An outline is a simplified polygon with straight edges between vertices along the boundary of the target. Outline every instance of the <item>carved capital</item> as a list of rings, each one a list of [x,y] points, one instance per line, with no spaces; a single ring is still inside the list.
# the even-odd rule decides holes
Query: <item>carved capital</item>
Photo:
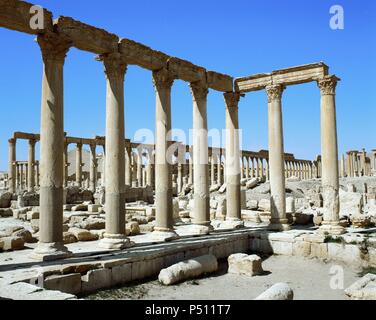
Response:
[[[103,62],[106,76],[108,80],[115,80],[124,81],[125,74],[127,70],[127,66],[126,62],[122,59],[120,53],[116,52],[112,53],[99,55],[96,59]]]
[[[335,95],[337,83],[339,79],[335,76],[327,76],[317,81],[319,89],[320,89],[321,95]]]
[[[72,45],[72,41],[66,37],[55,33],[46,33],[38,35],[36,40],[40,47],[42,55],[44,61],[51,61],[63,64],[66,56],[69,50]]]
[[[226,106],[228,108],[237,108],[238,106],[239,101],[241,96],[241,94],[237,92],[227,92],[229,93],[224,93],[224,97]]]
[[[199,100],[203,100],[206,99],[209,91],[207,85],[200,81],[196,82],[190,83],[190,87],[192,96],[195,101]]]
[[[34,147],[36,143],[36,140],[34,139],[30,139],[29,141],[29,145],[32,147]]]
[[[172,86],[174,81],[174,78],[169,71],[165,69],[160,69],[162,70],[154,71],[153,72],[152,77],[155,90],[157,91],[161,89],[171,89]]]
[[[266,91],[268,96],[268,102],[270,103],[274,101],[280,101],[282,97],[283,92],[285,88],[285,86],[278,84],[280,85],[271,85],[266,87]]]
[[[16,143],[16,139],[12,138],[8,140],[8,141],[10,145],[14,145]]]

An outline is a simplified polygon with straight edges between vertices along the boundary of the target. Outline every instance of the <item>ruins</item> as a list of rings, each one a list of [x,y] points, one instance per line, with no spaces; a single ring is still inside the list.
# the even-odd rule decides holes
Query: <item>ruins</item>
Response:
[[[44,66],[42,86],[41,125],[39,133],[14,132],[9,138],[8,171],[0,175],[0,294],[13,298],[12,291],[22,292],[25,283],[42,276],[42,287],[47,291],[60,291],[62,300],[158,275],[161,270],[179,262],[209,254],[218,259],[226,259],[233,254],[249,252],[330,259],[375,267],[376,261],[376,203],[376,150],[349,151],[340,157],[338,153],[336,114],[336,88],[340,80],[323,62],[309,64],[238,78],[212,71],[76,20],[63,16],[54,20],[51,12],[44,10],[44,29],[32,29],[29,24],[31,3],[13,0],[0,0],[0,27],[36,36]],[[103,66],[106,79],[106,134],[92,138],[72,137],[64,131],[64,60],[71,47],[92,53]],[[314,159],[298,159],[284,149],[282,104],[284,91],[290,86],[316,81],[321,97],[321,154]],[[156,95],[155,144],[141,144],[125,138],[124,78],[129,64],[150,70]],[[238,103],[246,94],[264,90],[268,99],[268,150],[252,151],[240,149]],[[193,145],[171,140],[171,89],[176,79],[187,82],[192,93],[193,124]],[[226,144],[224,148],[216,148],[208,145],[207,97],[210,89],[221,92],[226,112]],[[17,158],[17,143],[20,139],[28,142],[28,159]],[[40,159],[36,160],[35,145],[40,145]],[[36,289],[33,296],[46,294]]]

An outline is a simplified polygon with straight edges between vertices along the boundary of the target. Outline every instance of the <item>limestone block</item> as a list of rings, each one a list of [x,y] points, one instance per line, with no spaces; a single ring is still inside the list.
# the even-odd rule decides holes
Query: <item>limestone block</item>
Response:
[[[184,211],[180,211],[179,214],[180,218],[190,218],[190,211],[186,210],[182,210]]]
[[[155,217],[155,207],[146,207],[145,210],[146,216],[148,216],[151,217],[149,216]]]
[[[12,217],[13,215],[13,210],[10,208],[0,208],[0,217],[4,217],[2,218],[8,217]]]
[[[27,214],[27,220],[29,220],[29,221],[33,219],[39,219],[39,215],[40,215],[39,211],[31,210],[32,211],[28,211]]]
[[[218,265],[217,258],[213,255],[205,255],[192,259],[180,262],[160,271],[158,279],[161,283],[165,285],[169,285],[174,284],[178,282],[197,277],[204,274],[214,272],[218,270]]]
[[[140,229],[140,233],[149,233],[154,231],[154,224],[142,224],[144,225],[139,225]]]
[[[292,197],[287,197],[286,200],[286,213],[295,213],[295,199]]]
[[[88,205],[84,204],[80,204],[73,206],[71,209],[71,211],[88,211]]]
[[[247,208],[250,210],[257,210],[258,208],[258,201],[256,200],[249,200],[247,203]]]
[[[74,227],[71,228],[67,231],[71,233],[77,238],[78,241],[89,241],[98,240],[98,235],[96,235],[87,230]]]
[[[13,0],[4,0],[0,2],[0,27],[6,28],[21,32],[32,34],[37,34],[46,32],[48,30],[52,31],[52,13],[44,8],[43,11],[44,23],[41,29],[35,29],[31,28],[30,23],[31,18],[35,13],[31,15],[30,10],[33,5],[29,3],[21,1]]]
[[[118,266],[114,266],[111,270],[111,285],[114,286],[121,285],[131,281],[132,279],[132,263],[128,263]]]
[[[255,255],[250,255],[239,253],[233,254],[228,257],[228,263],[229,267],[228,269],[228,273],[245,275],[249,276],[253,276],[262,274],[263,272],[262,264],[262,260],[259,256]]]
[[[212,71],[208,71],[206,72],[207,76],[207,81],[209,88],[211,88],[218,91],[225,92],[232,92],[233,90],[233,78],[227,75]]]
[[[112,272],[111,269],[95,269],[97,270],[92,270],[88,271],[86,275],[82,276],[82,292],[86,293],[93,292],[100,289],[103,289],[111,287],[112,276]]]
[[[262,211],[266,211],[270,212],[270,200],[266,199],[261,199],[258,204],[258,209]]]
[[[241,196],[240,202],[240,206],[241,210],[244,209],[248,208],[247,207],[246,192],[246,190],[241,190],[240,194]]]
[[[63,206],[63,210],[66,211],[72,211],[72,208],[75,206],[71,204],[64,204]]]
[[[324,259],[328,258],[328,245],[325,243],[319,243],[311,242],[311,257],[315,257],[317,258]]]
[[[180,218],[179,214],[180,210],[179,206],[179,202],[177,198],[174,198],[173,201],[173,219],[178,219]]]
[[[218,205],[218,201],[212,198],[211,200],[210,198],[210,208],[213,209],[217,209]]]
[[[176,78],[189,82],[193,82],[202,81],[206,80],[206,70],[203,68],[195,65],[188,61],[180,59],[175,57],[171,57],[168,61],[168,69]]]
[[[36,241],[35,237],[34,239],[30,231],[25,229],[20,229],[22,230],[15,231],[12,235],[12,236],[22,238],[25,243],[32,243],[36,242]]]
[[[132,236],[140,234],[140,227],[138,223],[139,222],[132,221],[126,224],[126,234],[127,236],[130,235]]]
[[[363,213],[363,197],[361,193],[353,192],[346,192],[341,189],[339,190],[340,208],[340,215],[341,217],[346,216],[358,217],[359,216]]]
[[[216,211],[216,216],[215,214],[216,219],[223,220],[225,218],[227,211],[227,199],[225,198],[220,198],[219,200],[218,198],[218,203]]]
[[[31,225],[31,226],[34,231],[34,232],[38,232],[39,230],[39,219],[33,219],[30,221]]]
[[[12,193],[8,192],[1,192],[0,195],[0,208],[7,208],[11,207],[12,201],[12,197],[13,197]],[[0,18],[1,16],[1,9],[0,11]],[[2,20],[0,23],[0,27],[2,22]]]
[[[309,242],[298,240],[293,243],[293,250],[292,254],[295,256],[299,256],[306,257],[310,256],[311,252],[311,243]]]
[[[345,290],[345,294],[351,298],[351,299],[358,300],[376,300],[376,275],[374,274],[368,273]]]
[[[273,253],[279,255],[292,255],[293,249],[293,243],[289,242],[279,241],[271,241],[270,243],[273,250]]]
[[[97,230],[104,229],[105,227],[105,219],[100,218],[96,217],[89,217],[89,218],[85,220],[79,224],[80,228],[90,230]]]
[[[335,243],[328,243],[328,256],[330,259],[342,261],[352,265],[361,265],[362,263],[362,255],[360,249],[357,245],[353,245],[347,244],[347,245]]]
[[[101,207],[101,205],[97,204],[89,204],[88,207],[88,211],[93,213],[98,212],[99,212],[99,210]]]
[[[369,260],[369,264],[374,267],[376,267],[376,248],[372,248],[370,247],[368,248]]]
[[[292,290],[287,283],[277,283],[264,292],[262,294],[255,298],[255,300],[293,300],[294,295]]]
[[[3,250],[5,251],[20,250],[24,248],[24,242],[23,238],[14,236],[10,236],[12,237],[6,237],[2,238],[3,244]]]
[[[63,232],[63,240],[64,244],[68,244],[77,242],[78,241],[74,234],[70,232]]]
[[[259,216],[259,212],[258,211],[250,210],[246,209],[248,210],[241,210],[241,219],[244,221],[250,221],[256,223],[260,223],[261,221]]]
[[[57,29],[58,33],[66,36],[73,41],[75,47],[82,50],[87,51],[98,54],[102,54],[115,51],[116,50],[119,39],[116,35],[109,33],[105,30],[94,27],[75,20],[69,17],[60,16],[55,22]]]
[[[72,273],[74,274],[60,275],[52,275],[47,277],[44,281],[44,288],[48,290],[55,290],[60,291],[66,293],[75,294],[79,294],[81,291],[81,274],[77,273]]]
[[[98,237],[98,239],[103,239],[104,237],[104,233],[105,235],[106,231],[105,229],[102,229],[98,230],[91,230],[89,231]]]
[[[63,232],[68,232],[70,226],[68,225],[70,224],[63,224]]]
[[[256,178],[251,178],[253,179],[248,180],[246,184],[246,188],[248,189],[252,189],[258,185],[258,179]]]

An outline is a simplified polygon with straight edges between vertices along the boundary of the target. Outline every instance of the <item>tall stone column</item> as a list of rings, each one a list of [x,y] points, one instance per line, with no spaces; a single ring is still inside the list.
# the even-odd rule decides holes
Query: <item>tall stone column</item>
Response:
[[[194,147],[190,146],[189,151],[188,167],[188,173],[189,177],[188,182],[189,184],[193,185],[193,148]]]
[[[19,166],[18,162],[15,162],[15,174],[16,172],[15,179],[15,184],[16,188],[15,191],[19,189],[20,183],[19,170],[20,172],[19,167]]]
[[[43,70],[41,116],[40,143],[40,163],[41,167],[40,186],[40,204],[39,243],[32,253],[32,257],[39,260],[49,259],[48,260],[63,258],[71,254],[63,244],[63,163],[64,141],[64,114],[63,91],[63,67],[66,55],[70,47],[70,42],[55,34],[46,34],[44,35],[38,35],[37,41],[41,49],[44,66]]]
[[[68,177],[69,175],[68,171],[69,167],[68,156],[68,144],[66,141],[64,144],[63,162],[63,179],[64,181],[63,186],[66,187],[68,186]]]
[[[80,187],[82,187],[82,143],[77,143],[76,146],[76,184]]]
[[[209,206],[209,190],[208,167],[208,142],[207,119],[207,102],[208,88],[205,83],[198,82],[190,84],[191,92],[193,99],[193,140],[194,146],[193,153],[194,175],[194,210],[192,222],[195,227],[191,230],[197,234],[207,234],[211,230]]]
[[[252,156],[250,159],[250,177],[253,178],[255,177],[255,171],[254,173],[255,168],[254,159]]]
[[[265,159],[265,163],[266,165],[265,169],[266,175],[266,181],[269,181],[270,179],[270,174],[269,163],[269,159]]]
[[[285,188],[284,165],[284,149],[283,134],[282,111],[282,95],[284,88],[282,85],[273,85],[266,88],[268,99],[268,119],[269,153],[271,204],[271,219],[269,227],[270,230],[287,230],[290,228],[286,216],[286,203]]]
[[[226,200],[227,205],[226,224],[231,228],[239,228],[244,226],[244,222],[241,219],[241,209],[240,178],[242,169],[240,166],[240,144],[238,112],[238,105],[240,97],[240,93],[232,93],[225,93],[224,96],[226,108],[226,181],[227,185],[226,190]]]
[[[136,161],[136,175],[138,187],[142,187],[142,181],[143,183],[142,174],[142,148],[140,148],[137,150]]]
[[[210,168],[211,180],[210,178],[211,182],[211,185],[215,185],[215,162],[213,152],[212,150],[212,154],[210,158]]]
[[[100,243],[100,247],[111,249],[121,249],[131,245],[130,241],[125,235],[125,152],[125,134],[124,111],[124,79],[127,66],[122,60],[119,53],[112,53],[99,56],[99,60],[103,61],[105,71],[107,88],[106,101],[106,129],[105,150],[106,154],[105,167],[105,195],[106,199],[105,203],[106,217],[106,231],[103,238]]]
[[[39,162],[37,162],[35,166],[35,186],[38,187],[39,187]]]
[[[339,197],[338,147],[337,140],[336,110],[335,97],[335,91],[338,79],[336,76],[328,76],[318,81],[318,85],[321,93],[321,143],[322,179],[324,214],[323,223],[319,230],[324,233],[335,234],[341,234],[344,232],[344,228],[339,225],[339,212],[340,208]]]
[[[102,186],[104,186],[105,188],[106,182],[106,149],[104,144],[103,148],[102,165],[102,176],[101,174]]]
[[[248,179],[250,176],[249,159],[247,155],[245,158],[245,177]]]
[[[17,179],[16,166],[16,139],[9,139],[9,151],[8,158],[9,156],[8,165],[8,184],[9,192],[14,193],[16,192],[16,183]]]
[[[34,169],[35,161],[35,147],[36,141],[34,140],[29,140],[28,151],[28,190],[29,192],[33,192],[34,191],[35,181],[35,173]]]
[[[260,171],[259,162],[259,158],[256,157],[255,160],[255,169],[256,173],[255,171],[255,176],[256,178],[260,178]]]
[[[97,173],[96,175],[97,167],[96,148],[96,144],[92,143],[93,144],[90,144],[90,185],[89,187],[92,192],[94,192],[96,191]]]
[[[129,186],[132,186],[132,180],[131,163],[131,149],[130,147],[126,147],[125,150],[125,184]]]
[[[217,164],[217,182],[219,186],[220,184],[220,187],[223,183],[222,173],[221,162],[221,150],[219,149],[218,159]]]
[[[179,238],[174,230],[173,226],[174,222],[173,217],[173,204],[172,181],[172,153],[167,151],[171,140],[171,90],[174,79],[167,70],[163,69],[158,71],[153,71],[153,82],[156,93],[156,127],[155,150],[155,187],[156,223],[153,236],[158,239],[167,241]]]
[[[23,190],[24,188],[24,164],[22,163],[20,163],[20,189]]]

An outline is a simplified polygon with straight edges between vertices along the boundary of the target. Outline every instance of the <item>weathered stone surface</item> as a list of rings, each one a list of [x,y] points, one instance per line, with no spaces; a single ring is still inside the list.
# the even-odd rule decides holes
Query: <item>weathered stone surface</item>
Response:
[[[97,270],[92,270],[88,271],[86,275],[82,276],[82,292],[87,293],[96,291],[96,290],[108,288],[111,286],[112,280],[112,274],[111,269],[95,269]]]
[[[32,34],[36,34],[43,33],[47,31],[52,31],[52,13],[44,8],[43,13],[44,21],[42,29],[35,29],[31,28],[30,23],[31,18],[36,14],[34,13],[30,13],[30,9],[34,5],[23,1],[13,0],[2,0],[0,3],[0,27],[6,28],[21,32]]]
[[[249,200],[247,203],[247,208],[250,210],[257,210],[258,208],[258,201],[256,200]]]
[[[7,208],[11,207],[12,194],[9,192],[3,192],[1,193],[0,194],[0,208]],[[1,21],[0,23],[1,25]]]
[[[29,211],[27,213],[27,220],[29,220],[29,221],[33,219],[39,219],[39,215],[40,215],[39,211],[33,210]]]
[[[69,232],[63,232],[63,240],[64,244],[68,244],[77,242],[78,241],[76,237],[73,233]]]
[[[96,240],[98,239],[98,235],[96,235],[87,230],[74,227],[72,228],[70,228],[68,232],[72,233],[76,238],[79,241],[91,241]]]
[[[207,71],[207,79],[208,87],[218,91],[225,92],[232,92],[233,90],[233,78],[227,75],[212,71]]]
[[[44,288],[48,290],[55,290],[60,291],[66,293],[75,294],[79,294],[81,291],[81,274],[77,273],[72,273],[74,274],[60,275],[54,275],[47,277],[44,281]]]
[[[362,254],[359,247],[357,245],[353,245],[347,244],[347,245],[335,243],[328,243],[328,258],[345,262],[352,265],[361,265],[362,261]]]
[[[294,295],[292,290],[287,283],[277,283],[257,297],[255,300],[293,300]]]
[[[97,230],[104,229],[105,227],[105,219],[100,218],[96,217],[90,217],[80,223],[80,227],[83,229],[92,230]]]
[[[258,204],[258,206],[259,210],[264,211],[270,211],[270,200],[266,199],[261,199]]]
[[[132,236],[140,234],[140,227],[138,223],[139,222],[132,221],[126,224],[126,234],[127,236],[130,235]]]
[[[246,188],[248,189],[252,189],[258,185],[258,178],[254,178],[250,179],[250,180],[246,182]]]
[[[264,272],[262,268],[262,260],[259,256],[255,255],[250,255],[239,253],[237,254],[233,254],[228,257],[228,263],[229,267],[228,269],[228,273],[236,274],[240,274],[250,276],[260,275]]]
[[[307,257],[311,255],[311,243],[304,241],[294,241],[292,250],[293,249],[292,253],[294,256],[298,256]]]
[[[216,211],[215,218],[219,220],[224,220],[226,216],[227,210],[227,199],[225,198],[219,198],[217,202],[217,206]]]
[[[20,229],[22,230],[15,231],[12,235],[12,236],[21,238],[23,239],[25,243],[32,243],[36,242],[36,241],[35,237],[34,239],[30,231],[25,229]]]
[[[346,295],[355,300],[376,300],[376,275],[374,274],[369,273],[364,276],[359,280],[357,281],[348,288],[345,291]]]
[[[168,70],[177,78],[189,82],[206,81],[206,70],[199,66],[192,64],[191,62],[174,57],[170,57],[168,61]]]
[[[79,204],[74,206],[71,208],[71,211],[88,211],[88,205],[83,204]]]
[[[218,265],[217,258],[213,255],[205,255],[196,258],[180,262],[160,271],[158,279],[162,284],[166,285],[170,285],[178,282],[197,277],[203,274],[217,271]]]
[[[12,237],[6,237],[2,238],[3,244],[3,250],[6,251],[16,250],[20,250],[24,248],[24,242],[23,238],[14,236],[10,236]]]
[[[0,217],[4,217],[2,218],[8,217],[12,217],[13,215],[13,210],[10,208],[0,208]]]
[[[225,193],[227,188],[227,184],[225,183],[219,188],[218,192],[221,193]]]
[[[127,263],[119,266],[114,266],[111,270],[111,285],[114,286],[121,285],[126,283],[132,280],[132,265],[131,263]]]
[[[88,207],[88,211],[93,213],[98,212],[99,212],[99,210],[101,207],[101,205],[97,204],[89,204]]]

